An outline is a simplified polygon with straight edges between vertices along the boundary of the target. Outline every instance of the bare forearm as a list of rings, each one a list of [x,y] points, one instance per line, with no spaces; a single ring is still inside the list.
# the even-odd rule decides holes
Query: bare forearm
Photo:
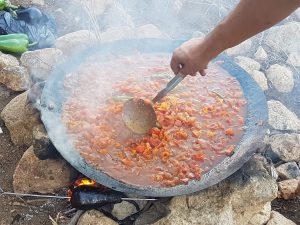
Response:
[[[207,52],[209,52],[211,58],[215,57],[219,54],[226,49],[234,46],[255,35],[260,32],[269,28],[285,18],[289,15],[300,6],[300,0],[241,0],[241,1],[233,12],[210,33],[206,38],[204,42],[207,44]]]

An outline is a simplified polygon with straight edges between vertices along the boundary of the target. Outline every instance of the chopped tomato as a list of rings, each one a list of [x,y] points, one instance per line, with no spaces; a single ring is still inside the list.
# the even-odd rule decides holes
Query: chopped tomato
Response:
[[[234,153],[235,147],[233,146],[231,146],[222,153],[224,153],[228,156],[230,156]]]
[[[234,132],[232,128],[230,128],[226,130],[225,133],[227,136],[234,136]]]
[[[204,154],[200,153],[196,154],[194,154],[192,155],[192,159],[196,160],[197,161],[203,161],[204,159]]]
[[[133,163],[134,162],[128,159],[129,158],[125,158],[120,161],[126,166],[129,167],[131,167]]]

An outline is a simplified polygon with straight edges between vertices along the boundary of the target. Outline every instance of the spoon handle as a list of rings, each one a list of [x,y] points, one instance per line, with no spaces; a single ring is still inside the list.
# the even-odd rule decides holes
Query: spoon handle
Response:
[[[159,101],[164,97],[178,85],[185,77],[185,76],[181,74],[178,74],[171,80],[170,81],[165,88],[158,93],[152,101],[154,103],[158,102]]]

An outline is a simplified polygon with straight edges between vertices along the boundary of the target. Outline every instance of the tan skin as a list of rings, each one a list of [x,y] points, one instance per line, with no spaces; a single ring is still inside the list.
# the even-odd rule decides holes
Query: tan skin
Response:
[[[205,38],[199,39],[192,39],[186,42],[174,51],[171,61],[171,68],[175,74],[191,75],[194,76],[199,72],[201,75],[205,75],[205,70],[209,62],[225,50],[239,44],[249,38],[269,28],[282,20],[288,16],[300,6],[300,0],[241,0],[240,2],[233,12],[223,21],[209,34]]]

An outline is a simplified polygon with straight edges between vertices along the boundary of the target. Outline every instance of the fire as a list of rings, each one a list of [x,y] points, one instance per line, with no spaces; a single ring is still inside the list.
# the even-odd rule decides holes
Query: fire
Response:
[[[76,180],[73,186],[75,188],[82,186],[97,186],[97,183],[93,180],[86,178],[82,178],[84,179],[80,179]]]

